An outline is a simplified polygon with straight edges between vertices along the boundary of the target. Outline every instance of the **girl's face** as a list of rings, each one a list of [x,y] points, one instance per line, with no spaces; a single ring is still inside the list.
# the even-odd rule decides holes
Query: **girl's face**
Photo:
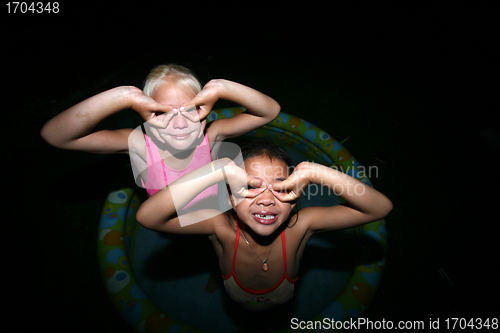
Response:
[[[248,188],[251,191],[262,192],[255,197],[243,199],[236,207],[233,207],[237,214],[240,221],[244,223],[259,235],[264,236],[271,235],[289,216],[296,203],[284,202],[280,201],[275,195],[276,194],[267,187],[263,192],[261,188],[253,189]],[[245,159],[245,170],[249,176],[261,179],[268,185],[285,180],[289,175],[286,163],[282,161],[264,156],[258,156]]]
[[[173,116],[165,129],[158,129],[161,138],[169,145],[175,149],[181,151],[191,148],[196,141],[203,133],[203,127],[199,121],[196,108],[182,112],[178,112]],[[153,99],[162,104],[171,106],[174,109],[178,110],[195,97],[191,94],[181,89],[173,83],[169,81],[160,86],[156,93],[154,94]]]

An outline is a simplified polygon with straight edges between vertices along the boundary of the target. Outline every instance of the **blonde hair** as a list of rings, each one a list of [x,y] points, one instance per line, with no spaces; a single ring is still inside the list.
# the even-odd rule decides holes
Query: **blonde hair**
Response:
[[[181,89],[194,95],[197,95],[202,89],[201,84],[192,71],[182,66],[174,64],[170,64],[166,65],[160,65],[152,69],[145,80],[143,90],[144,94],[152,98],[161,85],[162,84],[169,81],[173,83]]]

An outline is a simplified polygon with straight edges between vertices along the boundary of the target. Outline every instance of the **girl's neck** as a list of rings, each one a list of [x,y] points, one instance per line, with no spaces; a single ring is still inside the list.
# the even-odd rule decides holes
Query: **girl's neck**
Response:
[[[255,243],[256,243],[261,246],[267,246],[271,245],[286,227],[286,223],[284,223],[271,234],[267,236],[263,236],[256,233],[249,227],[244,223],[241,223],[237,221],[238,225],[242,232],[244,232],[247,239],[249,240],[251,239]]]

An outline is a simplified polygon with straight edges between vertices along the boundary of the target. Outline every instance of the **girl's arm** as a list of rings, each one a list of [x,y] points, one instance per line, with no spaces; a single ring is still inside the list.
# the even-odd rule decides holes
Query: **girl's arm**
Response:
[[[222,141],[227,138],[235,137],[245,134],[270,122],[276,118],[280,111],[280,105],[272,98],[256,90],[238,83],[226,80],[217,79],[209,81],[200,93],[190,102],[185,104],[193,104],[199,107],[200,119],[206,117],[217,100],[222,99],[233,102],[247,109],[247,112],[238,115],[230,118],[215,120],[208,129],[207,133],[211,142]]]
[[[253,193],[251,195],[246,188],[247,184],[256,187],[262,186],[262,181],[248,176],[244,170],[236,166],[230,159],[222,158],[201,167],[180,178],[154,194],[140,206],[136,214],[137,221],[147,228],[164,232],[180,234],[213,234],[215,230],[215,225],[221,212],[215,209],[206,209],[188,213],[179,217],[177,213],[197,195],[207,188],[224,180],[230,184],[233,193],[239,193],[240,197],[257,195]],[[182,223],[182,218],[190,223]]]
[[[131,108],[138,112],[146,121],[150,121],[157,126],[166,127],[165,123],[159,119],[166,120],[166,117],[155,119],[156,112],[162,113],[171,111],[170,107],[163,105],[144,95],[140,89],[131,86],[114,88],[91,97],[79,103],[56,116],[46,123],[41,130],[41,135],[47,142],[56,147],[65,149],[76,150],[98,153],[128,153],[128,137],[132,129],[92,131],[102,120],[126,108]]]
[[[277,197],[283,201],[296,200],[308,184],[313,184],[326,187],[334,192],[346,201],[346,205],[338,205],[330,207],[307,207],[300,211],[299,218],[308,224],[308,229],[314,232],[343,229],[375,221],[384,217],[392,210],[392,203],[386,196],[373,188],[352,177],[334,169],[319,164],[308,162],[302,162],[297,166],[292,175],[282,182],[272,184],[272,189]]]

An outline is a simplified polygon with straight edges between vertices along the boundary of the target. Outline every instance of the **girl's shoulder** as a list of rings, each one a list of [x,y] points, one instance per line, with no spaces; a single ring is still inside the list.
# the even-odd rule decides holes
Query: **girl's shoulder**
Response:
[[[312,234],[309,228],[309,220],[311,216],[310,211],[312,207],[306,207],[296,212],[290,216],[287,227],[285,229],[286,234],[290,237],[300,240],[304,238],[309,238]]]
[[[232,219],[230,215],[226,213],[223,213],[218,216],[218,220],[214,227],[215,235],[219,241],[224,244],[230,243],[234,243],[237,231],[236,222]]]
[[[293,258],[301,258],[307,244],[310,238],[314,233],[310,230],[306,221],[307,214],[302,214],[303,209],[291,216],[290,221],[288,225],[284,230],[286,242],[287,253],[293,253]]]
[[[128,143],[129,151],[130,153],[134,153],[140,156],[144,159],[145,159],[146,151],[147,145],[146,147],[146,142],[145,135],[140,127],[139,128],[133,129],[126,129],[129,130],[128,137]]]
[[[208,140],[211,144],[215,143],[218,139],[218,134],[217,125],[213,126],[215,125],[213,124],[219,120],[213,120],[205,129],[205,134]]]

